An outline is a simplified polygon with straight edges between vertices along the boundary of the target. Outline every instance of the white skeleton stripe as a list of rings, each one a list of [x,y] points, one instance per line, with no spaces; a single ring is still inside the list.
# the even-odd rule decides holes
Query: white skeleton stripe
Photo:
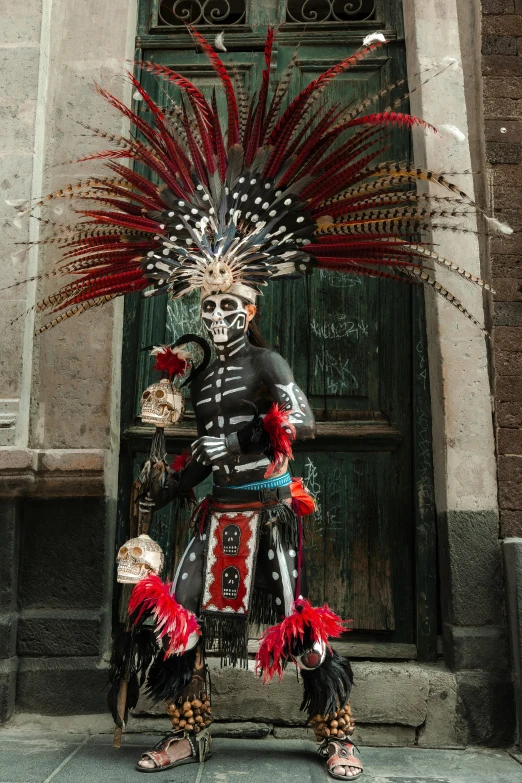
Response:
[[[201,391],[202,391],[212,388],[212,384],[209,384],[207,385],[203,387],[202,387]]]
[[[207,430],[211,429],[214,425],[214,423],[215,422],[211,421],[205,425],[205,427]]]
[[[243,341],[244,341],[244,335],[241,335],[240,337],[233,341],[229,343],[229,347],[236,345],[238,342]]]
[[[230,417],[229,422],[231,424],[236,424],[246,422],[251,422],[254,417],[253,415],[250,415],[246,416],[236,416]]]
[[[232,351],[231,351],[229,355],[232,356],[242,349],[244,346],[242,345],[240,346]]]
[[[238,465],[234,467],[237,472],[242,472],[257,468],[263,467],[269,465],[270,461],[266,458],[264,458],[256,462],[252,462],[242,465]]]
[[[234,366],[230,365],[224,369],[226,369],[226,371],[235,371],[244,369],[245,368],[238,366]]]
[[[220,402],[222,397],[221,393],[219,393],[215,395],[215,402]]]
[[[244,386],[240,386],[242,387],[237,387],[233,389],[228,390],[223,392],[223,396],[236,392],[244,390],[248,387]]]
[[[201,405],[206,403],[211,402],[211,398],[207,398],[203,400],[201,400],[196,402],[196,405]]]
[[[242,378],[242,376],[240,375],[238,376],[234,376],[226,378],[225,377],[225,382],[229,382],[233,380],[237,380]]]
[[[218,416],[218,425],[221,429],[224,425],[224,417],[222,416]]]
[[[214,371],[210,372],[207,376],[206,374],[205,379],[206,380],[213,376],[214,375]]]
[[[222,387],[221,386],[221,379],[217,379],[216,382],[217,389],[218,388]]]

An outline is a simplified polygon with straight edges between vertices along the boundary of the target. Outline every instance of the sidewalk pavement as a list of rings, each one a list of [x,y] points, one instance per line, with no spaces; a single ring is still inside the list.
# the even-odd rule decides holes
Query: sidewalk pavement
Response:
[[[122,747],[117,750],[112,747],[112,736],[105,734],[84,735],[43,732],[23,732],[6,729],[0,731],[0,783],[100,783],[146,783],[142,773],[137,772],[134,766],[141,753],[155,745],[159,735],[128,734],[123,737]],[[326,783],[329,779],[311,741],[303,740],[281,740],[267,738],[258,740],[217,739],[213,741],[213,756],[203,765],[187,765],[161,773],[157,783]],[[519,761],[504,750],[467,749],[463,750],[433,750],[414,748],[361,748],[361,756],[365,765],[364,783],[522,783],[522,755]]]

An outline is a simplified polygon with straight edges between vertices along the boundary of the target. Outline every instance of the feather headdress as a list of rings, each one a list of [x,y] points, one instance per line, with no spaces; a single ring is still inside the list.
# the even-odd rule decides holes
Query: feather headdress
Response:
[[[378,113],[365,114],[368,107],[387,96],[404,81],[389,85],[354,108],[317,100],[331,81],[387,42],[382,34],[365,39],[364,46],[318,76],[296,96],[289,99],[290,71],[272,86],[270,68],[275,31],[269,27],[264,50],[265,63],[260,86],[247,104],[243,87],[235,86],[218,54],[196,29],[190,31],[217,73],[226,97],[227,115],[222,127],[215,94],[209,102],[197,87],[179,73],[153,62],[139,62],[141,68],[178,87],[183,99],[166,110],[155,103],[132,73],[127,75],[150,119],[134,112],[99,86],[97,91],[132,123],[139,136],[127,138],[90,128],[93,133],[113,143],[110,149],[80,159],[103,161],[110,175],[91,179],[49,195],[35,206],[57,198],[76,198],[83,219],[46,241],[58,242],[64,254],[52,274],[74,275],[74,279],[35,306],[54,317],[37,331],[42,332],[67,318],[129,292],[144,291],[146,297],[166,292],[177,298],[199,288],[203,294],[230,291],[253,300],[270,281],[307,273],[314,268],[406,281],[431,287],[479,325],[457,298],[439,284],[425,263],[433,262],[489,291],[489,284],[427,248],[418,235],[436,219],[443,228],[456,229],[444,220],[467,214],[448,199],[417,194],[417,181],[431,182],[457,195],[456,203],[479,210],[470,198],[444,177],[403,162],[376,162],[388,148],[382,132],[388,129],[434,128],[419,118],[396,111],[405,95]],[[118,162],[123,160],[141,163],[160,185]]]

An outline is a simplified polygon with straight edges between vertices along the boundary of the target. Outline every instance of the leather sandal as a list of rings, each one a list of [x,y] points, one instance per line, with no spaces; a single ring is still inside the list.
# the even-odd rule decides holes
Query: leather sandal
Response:
[[[207,759],[211,757],[211,742],[210,727],[201,730],[198,734],[190,733],[181,730],[174,732],[168,732],[157,744],[152,751],[147,752],[142,755],[141,759],[149,759],[154,762],[155,766],[150,768],[144,767],[137,763],[136,768],[138,771],[146,773],[154,773],[159,772],[179,766],[194,763],[204,763]],[[168,754],[168,749],[174,743],[187,738],[191,751],[191,756],[173,761]]]
[[[358,749],[350,739],[343,740],[333,739],[330,738],[322,749],[322,756],[328,753],[333,744],[335,752],[332,756],[327,759],[327,772],[332,778],[340,780],[354,780],[361,776],[363,772],[363,767],[361,761],[352,752],[352,748]],[[349,776],[336,774],[332,771],[336,766],[347,767],[351,767],[359,770],[357,774]]]

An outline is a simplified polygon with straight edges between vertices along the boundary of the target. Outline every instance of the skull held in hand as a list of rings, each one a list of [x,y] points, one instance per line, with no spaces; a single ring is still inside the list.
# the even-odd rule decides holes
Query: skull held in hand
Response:
[[[141,403],[141,415],[142,423],[149,424],[159,427],[171,426],[177,423],[180,419],[184,410],[184,400],[178,389],[167,379],[162,380],[149,386],[142,394]]]
[[[164,562],[163,552],[159,545],[147,535],[143,534],[126,542],[120,549],[117,556],[117,582],[125,584],[134,584],[152,574],[158,575],[162,570]]]

